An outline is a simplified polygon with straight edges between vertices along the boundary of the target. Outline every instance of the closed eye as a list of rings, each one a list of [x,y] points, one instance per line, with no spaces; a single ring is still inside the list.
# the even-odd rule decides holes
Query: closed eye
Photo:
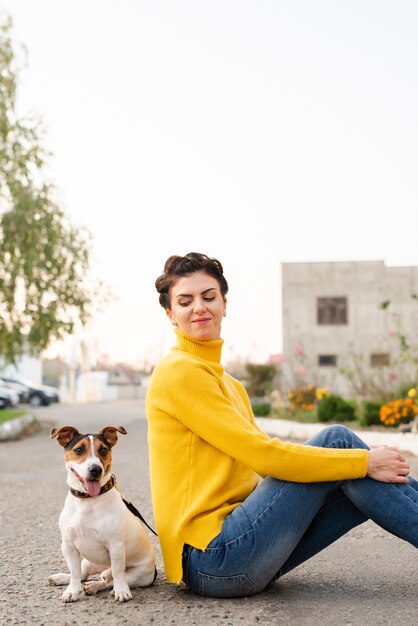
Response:
[[[187,307],[192,304],[192,300],[188,300],[190,301],[180,301],[179,303],[181,307]],[[215,296],[206,296],[202,299],[207,302],[211,302],[211,301],[215,300]]]

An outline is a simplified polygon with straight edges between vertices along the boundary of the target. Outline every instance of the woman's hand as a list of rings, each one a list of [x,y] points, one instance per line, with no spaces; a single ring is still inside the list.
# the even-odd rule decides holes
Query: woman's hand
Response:
[[[378,481],[392,483],[402,483],[406,484],[408,482],[409,466],[405,459],[395,447],[381,446],[379,447],[374,447],[369,451],[368,470],[366,475]]]

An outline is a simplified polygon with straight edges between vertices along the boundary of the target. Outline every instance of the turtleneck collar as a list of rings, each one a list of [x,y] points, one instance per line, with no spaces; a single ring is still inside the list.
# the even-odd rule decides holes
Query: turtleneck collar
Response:
[[[203,360],[220,364],[223,344],[224,343],[223,339],[204,341],[194,339],[188,336],[178,329],[174,329],[177,336],[177,342],[174,348],[174,350],[178,349],[187,352],[195,357]]]

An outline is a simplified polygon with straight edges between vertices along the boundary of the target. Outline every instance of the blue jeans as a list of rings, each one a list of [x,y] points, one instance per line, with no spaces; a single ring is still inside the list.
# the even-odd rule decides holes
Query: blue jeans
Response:
[[[213,539],[204,552],[186,544],[183,551],[183,580],[190,589],[203,596],[220,597],[235,597],[252,595],[261,591],[270,583],[319,552],[354,527],[370,519],[391,533],[409,542],[418,549],[418,482],[409,476],[409,484],[383,483],[367,477],[360,479],[328,482],[302,483],[288,482],[267,477],[257,487],[246,500],[225,518],[220,534]],[[366,444],[350,430],[343,426],[336,425],[326,428],[305,443],[312,446],[342,448],[369,448]]]

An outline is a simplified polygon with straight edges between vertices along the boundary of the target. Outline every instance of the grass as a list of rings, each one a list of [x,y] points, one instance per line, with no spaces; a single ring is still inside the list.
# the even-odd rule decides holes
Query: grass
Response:
[[[3,423],[10,420],[14,419],[23,415],[26,414],[27,411],[12,409],[4,409],[0,410],[0,423]]]
[[[269,417],[278,419],[282,419],[299,422],[308,423],[318,423],[317,413],[316,409],[311,410],[295,409],[295,410],[288,408],[282,408],[277,410],[273,410]]]

